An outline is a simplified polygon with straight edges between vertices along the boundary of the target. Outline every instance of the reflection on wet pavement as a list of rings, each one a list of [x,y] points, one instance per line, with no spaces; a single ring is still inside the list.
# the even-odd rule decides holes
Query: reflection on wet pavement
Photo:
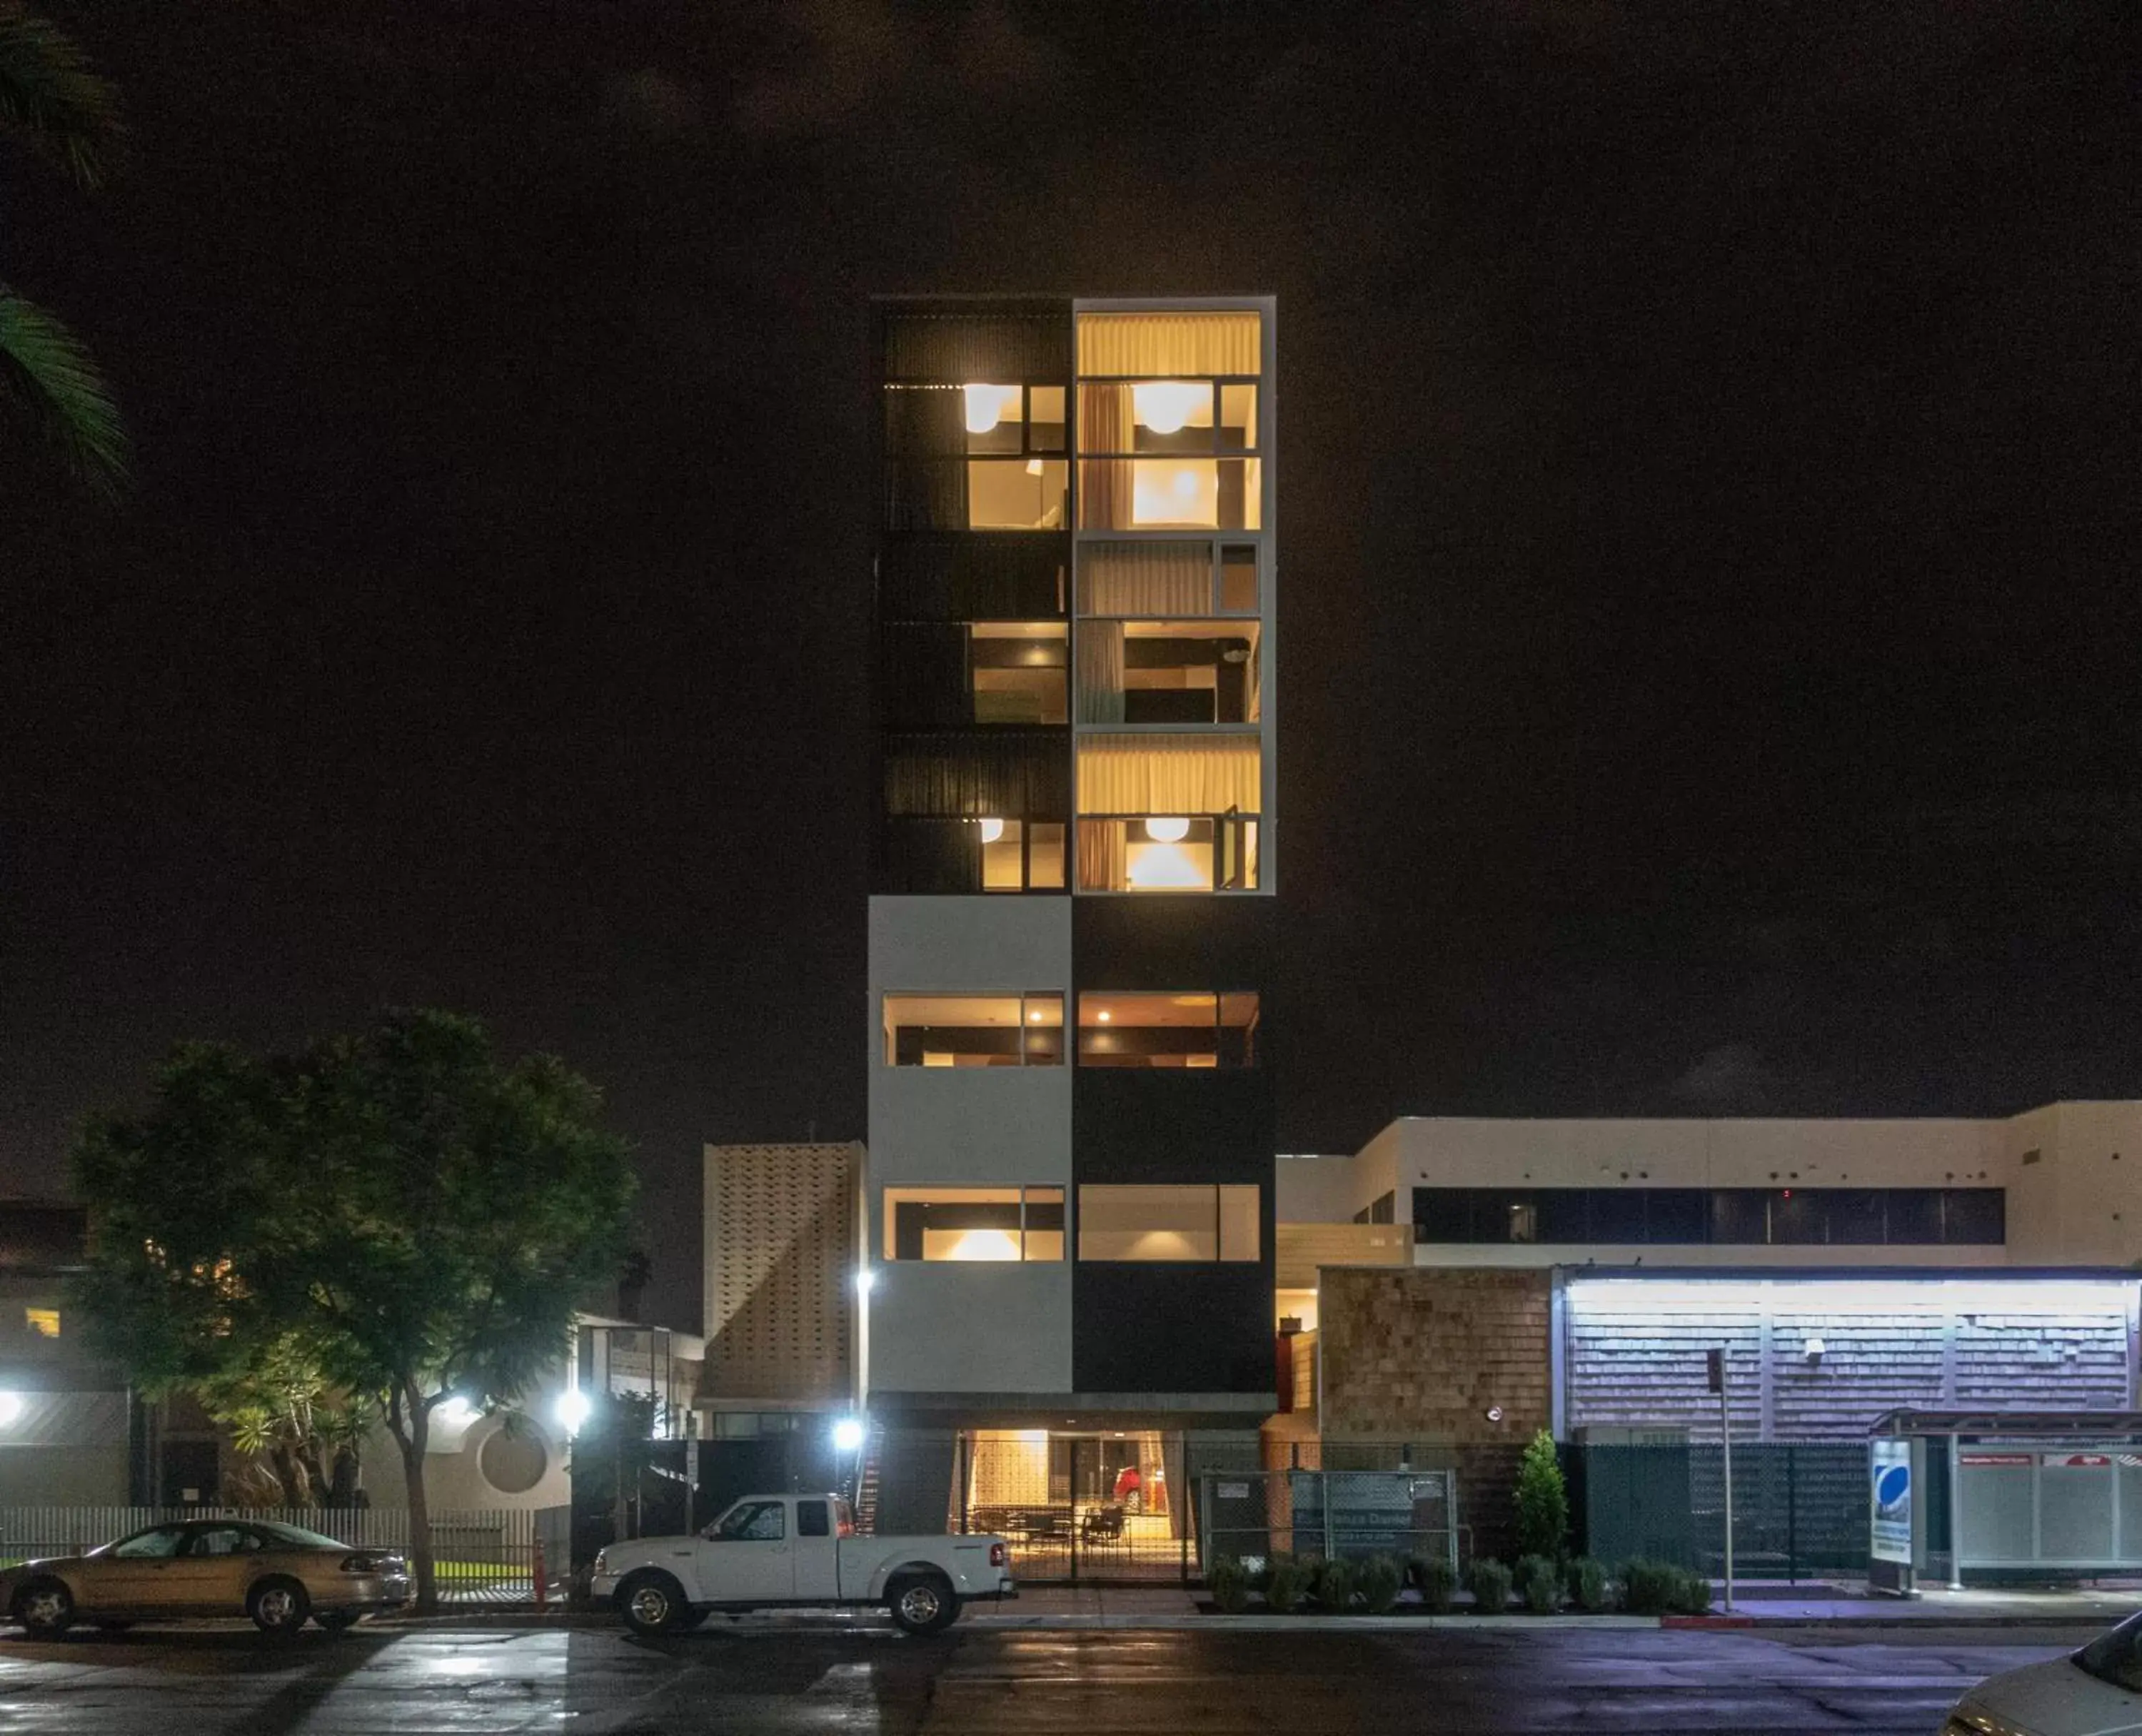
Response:
[[[338,1640],[310,1633],[278,1646],[236,1627],[80,1635],[55,1645],[0,1640],[0,1736],[190,1736],[569,1731],[600,1736],[687,1733],[1138,1732],[1178,1736],[1217,1732],[1586,1732],[1928,1731],[1961,1690],[1982,1675],[2053,1653],[2057,1645],[1988,1646],[1914,1635],[1897,1643],[1792,1643],[1739,1634],[1571,1630],[1494,1633],[954,1630],[931,1640],[844,1624],[723,1626],[667,1641],[639,1641],[612,1629],[367,1629]]]

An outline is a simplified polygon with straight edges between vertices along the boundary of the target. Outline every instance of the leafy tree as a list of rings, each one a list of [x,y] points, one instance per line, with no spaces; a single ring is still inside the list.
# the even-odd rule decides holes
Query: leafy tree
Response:
[[[445,1012],[387,1014],[363,1033],[322,1042],[294,1055],[259,1057],[226,1045],[184,1046],[163,1068],[147,1114],[92,1119],[76,1149],[75,1179],[92,1213],[92,1251],[76,1297],[102,1349],[125,1362],[145,1389],[260,1393],[293,1371],[382,1415],[404,1464],[419,1608],[437,1606],[423,1470],[432,1413],[451,1398],[485,1410],[510,1403],[564,1354],[575,1304],[614,1279],[625,1249],[632,1183],[626,1146],[598,1126],[599,1093],[552,1057],[501,1064],[479,1024]]]
[[[1553,1438],[1544,1428],[1535,1433],[1521,1460],[1515,1496],[1517,1536],[1521,1553],[1559,1561],[1564,1551],[1568,1525],[1568,1507],[1566,1487]]]
[[[0,399],[28,430],[44,437],[74,474],[101,494],[116,494],[127,471],[128,440],[114,399],[89,352],[59,319],[0,280]],[[116,160],[123,134],[116,91],[88,65],[72,38],[17,0],[0,0],[0,135],[51,162],[85,192],[100,186]]]

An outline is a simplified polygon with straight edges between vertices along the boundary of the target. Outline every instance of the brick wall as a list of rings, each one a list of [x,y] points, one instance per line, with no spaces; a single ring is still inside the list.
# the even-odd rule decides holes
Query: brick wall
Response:
[[[1325,1439],[1410,1443],[1415,1465],[1450,1464],[1457,1469],[1461,1521],[1473,1528],[1474,1552],[1509,1556],[1512,1495],[1518,1457],[1535,1431],[1551,1425],[1550,1275],[1545,1270],[1327,1269],[1321,1274],[1319,1343],[1322,1383],[1321,1431]]]

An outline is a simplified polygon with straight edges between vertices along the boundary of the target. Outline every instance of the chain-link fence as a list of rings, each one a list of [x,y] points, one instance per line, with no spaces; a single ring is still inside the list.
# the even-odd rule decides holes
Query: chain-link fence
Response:
[[[1207,1561],[1228,1558],[1255,1562],[1280,1553],[1305,1560],[1394,1556],[1403,1561],[1434,1558],[1448,1563],[1454,1576],[1463,1540],[1458,1514],[1454,1472],[1331,1472],[1290,1470],[1217,1473],[1200,1482],[1200,1533]]]

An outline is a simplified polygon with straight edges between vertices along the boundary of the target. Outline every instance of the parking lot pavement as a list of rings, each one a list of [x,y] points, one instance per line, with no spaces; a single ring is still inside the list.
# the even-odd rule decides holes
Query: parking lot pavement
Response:
[[[959,1627],[931,1640],[909,1640],[881,1625],[742,1623],[653,1643],[602,1629],[382,1629],[270,1645],[234,1626],[81,1635],[53,1645],[0,1640],[0,1731],[34,1730],[42,1736],[184,1736],[572,1731],[595,1736],[656,1736],[656,1733],[1147,1733],[1431,1731],[1440,1736],[1525,1732],[1750,1733],[1844,1730],[1927,1736],[1959,1692],[1981,1676],[2064,1650],[2058,1642],[1986,1645],[1984,1634],[1779,1638],[1745,1634],[1580,1630],[1482,1633],[989,1630]]]

